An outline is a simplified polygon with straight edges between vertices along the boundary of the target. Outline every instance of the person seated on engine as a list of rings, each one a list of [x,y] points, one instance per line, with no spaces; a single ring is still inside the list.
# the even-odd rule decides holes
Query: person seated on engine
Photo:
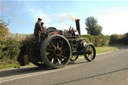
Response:
[[[47,36],[47,34],[46,27],[44,27],[44,23],[42,21],[41,23],[41,29],[40,42],[42,42]]]
[[[46,27],[44,27],[44,23],[42,21],[41,23],[41,29],[42,27],[41,31],[44,33],[46,29]]]

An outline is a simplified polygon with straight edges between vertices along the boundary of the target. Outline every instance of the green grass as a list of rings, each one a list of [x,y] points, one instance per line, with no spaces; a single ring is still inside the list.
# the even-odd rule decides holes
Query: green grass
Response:
[[[110,51],[113,51],[119,48],[115,47],[109,47],[105,46],[107,47],[96,47],[96,52],[97,54]]]
[[[17,68],[21,66],[17,63],[13,63],[15,64],[4,64],[6,65],[0,64],[0,69],[7,68],[13,68],[11,67]]]

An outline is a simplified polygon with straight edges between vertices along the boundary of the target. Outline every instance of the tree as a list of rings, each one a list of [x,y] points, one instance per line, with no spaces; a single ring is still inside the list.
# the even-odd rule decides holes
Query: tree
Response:
[[[93,17],[88,17],[85,22],[86,26],[87,26],[86,29],[88,34],[93,35],[97,35],[102,34],[101,31],[102,31],[102,27],[101,26],[96,23],[98,23],[96,19]]]
[[[10,38],[8,37],[9,33],[9,28],[8,27],[9,23],[6,22],[1,19],[0,20],[0,64],[5,64],[14,63],[12,62],[16,61],[18,55],[20,50],[19,47],[20,47],[20,43],[15,39],[14,38]]]
[[[112,34],[110,37],[110,44],[121,44],[120,40],[123,38],[121,35],[116,34]]]
[[[7,26],[8,26],[8,23],[4,22],[1,18],[0,21],[0,40],[5,39],[5,37],[9,34],[9,30]]]
[[[122,42],[123,44],[127,44],[128,46],[128,33],[125,33],[123,39],[122,37]]]

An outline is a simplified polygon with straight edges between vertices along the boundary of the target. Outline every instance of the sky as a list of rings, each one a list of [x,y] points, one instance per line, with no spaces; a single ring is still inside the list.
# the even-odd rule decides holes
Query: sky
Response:
[[[128,1],[126,0],[0,0],[0,14],[1,18],[5,21],[9,21],[10,22],[9,26],[10,32],[15,33],[28,34],[33,33],[35,24],[38,18],[39,17],[43,19],[43,23],[44,22],[46,27],[55,27],[58,29],[62,30],[67,29],[71,26],[75,28],[75,22],[69,17],[71,16],[80,19],[80,23],[81,31],[82,34],[87,34],[86,28],[85,21],[88,17],[95,17],[97,20],[99,25],[101,25],[103,29],[102,32],[104,35],[119,34],[123,34],[128,32]]]

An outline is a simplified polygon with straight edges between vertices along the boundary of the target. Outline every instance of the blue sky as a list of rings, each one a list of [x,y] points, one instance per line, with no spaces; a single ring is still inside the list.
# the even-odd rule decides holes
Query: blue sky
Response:
[[[4,16],[2,18],[7,21],[9,18],[10,22],[10,26],[9,24],[10,32],[15,33],[19,33],[28,34],[33,33],[35,23],[36,23],[38,17],[40,17],[44,20],[43,21],[47,27],[53,26],[59,29],[64,30],[62,29],[67,29],[71,26],[75,27],[75,22],[72,20],[71,20],[70,16],[80,19],[81,29],[82,34],[87,34],[86,30],[85,29],[85,19],[88,17],[93,16],[98,20],[98,24],[100,24],[103,28],[102,33],[106,35],[115,34],[123,34],[127,32],[128,32],[128,1],[126,0],[1,0],[0,3],[1,11],[0,16]]]

